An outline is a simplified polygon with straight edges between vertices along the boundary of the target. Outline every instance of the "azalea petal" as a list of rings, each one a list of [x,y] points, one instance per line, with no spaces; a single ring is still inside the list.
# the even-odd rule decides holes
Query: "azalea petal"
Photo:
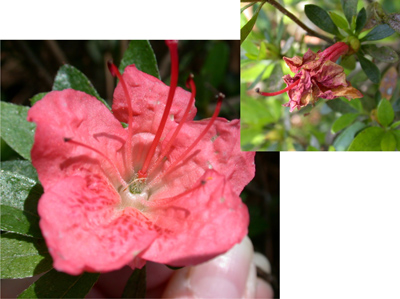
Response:
[[[62,180],[46,191],[39,201],[38,211],[41,218],[40,226],[50,252],[53,258],[55,269],[74,275],[78,275],[84,271],[95,272],[104,272],[118,269],[130,262],[154,240],[158,234],[156,226],[140,212],[132,208],[127,208],[123,210],[115,210],[120,200],[119,195],[109,183],[93,175],[84,177],[74,176]]]
[[[133,64],[125,68],[123,76],[129,90],[134,117],[139,116],[144,116],[144,118],[152,120],[154,116],[159,114],[162,115],[168,98],[169,86],[165,85],[163,82],[156,78],[138,70]],[[115,88],[112,109],[116,118],[122,122],[128,123],[128,112],[127,105],[128,101],[123,90],[121,82]],[[179,87],[177,87],[171,109],[170,114],[176,122],[180,121],[190,100],[190,92],[188,92]],[[197,110],[193,104],[193,107],[190,111],[187,120],[192,120],[196,114]],[[150,131],[145,122],[141,131]]]
[[[239,195],[245,186],[254,176],[255,171],[254,160],[255,152],[240,152],[240,124],[239,120],[228,121],[222,118],[217,118],[211,128],[194,149],[187,156],[157,184],[163,189],[152,195],[156,198],[160,196],[173,196],[189,189],[194,185],[207,169],[214,169],[218,172],[223,173],[231,185],[235,194]],[[174,141],[172,150],[163,168],[164,171],[181,156],[184,152],[201,133],[208,124],[210,120],[203,120],[201,121],[187,122],[182,128],[179,135]],[[163,144],[164,146],[168,141],[171,136],[167,136]]]
[[[300,69],[304,67],[303,66],[312,62],[315,61],[318,56],[319,55],[315,53],[309,49],[308,50],[304,55],[303,57],[298,56],[294,56],[293,58],[282,57],[292,72],[296,73],[300,71]]]
[[[79,91],[68,89],[61,91],[53,91],[48,94],[28,111],[28,120],[37,124],[34,144],[31,152],[32,162],[38,172],[39,178],[46,191],[50,187],[66,177],[76,174],[92,173],[106,176],[115,181],[115,169],[102,157],[90,149],[65,142],[63,138],[70,138],[97,149],[110,159],[122,173],[125,169],[120,149],[125,144],[126,132],[106,107],[94,97]]]
[[[160,199],[152,203],[146,213],[157,225],[163,229],[163,233],[154,241],[150,247],[139,256],[144,259],[175,266],[184,266],[198,264],[229,250],[233,245],[240,242],[247,233],[249,218],[247,208],[242,202],[239,196],[235,194],[226,178],[214,170],[207,170],[190,191],[171,199]]]

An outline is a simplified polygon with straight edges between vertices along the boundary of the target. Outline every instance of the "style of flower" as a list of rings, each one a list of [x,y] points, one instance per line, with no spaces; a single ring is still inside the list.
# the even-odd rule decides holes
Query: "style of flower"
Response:
[[[297,74],[293,77],[286,75],[283,78],[288,87],[280,91],[271,93],[261,92],[258,89],[255,91],[265,96],[272,96],[287,92],[290,99],[290,101],[282,106],[290,107],[291,113],[296,107],[298,110],[310,103],[314,105],[319,98],[330,100],[343,96],[350,100],[356,98],[363,98],[362,93],[356,89],[347,81],[343,68],[339,65],[335,63],[340,56],[344,55],[348,52],[349,48],[345,42],[338,42],[323,51],[315,53],[309,49],[302,57],[296,56],[292,58],[283,58],[292,72]]]
[[[239,120],[229,121],[218,116],[223,96],[219,97],[216,110],[210,119],[195,121],[196,109],[194,105],[195,87],[193,79],[189,78],[188,83],[191,93],[177,87],[178,69],[177,41],[167,41],[171,56],[171,87],[167,86],[159,80],[138,70],[133,64],[125,68],[124,74],[120,75],[114,64],[110,65],[110,71],[120,79],[114,94],[112,113],[95,98],[82,92],[70,89],[51,92],[29,110],[28,120],[37,123],[34,145],[31,154],[33,162],[45,191],[39,201],[40,226],[56,269],[74,275],[84,272],[105,272],[118,269],[125,265],[141,268],[147,260],[174,266],[184,266],[198,264],[228,250],[246,235],[249,218],[248,212],[239,195],[243,188],[254,176],[254,153],[240,151],[239,136]],[[128,123],[127,129],[122,127],[121,122]]]

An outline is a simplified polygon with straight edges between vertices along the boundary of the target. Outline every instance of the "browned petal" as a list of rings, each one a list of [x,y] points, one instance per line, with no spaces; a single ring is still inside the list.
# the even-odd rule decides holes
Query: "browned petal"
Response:
[[[349,86],[341,86],[330,90],[334,93],[335,97],[345,97],[350,100],[350,99],[361,98],[363,97],[363,94],[358,90],[350,85],[350,83],[349,82]]]

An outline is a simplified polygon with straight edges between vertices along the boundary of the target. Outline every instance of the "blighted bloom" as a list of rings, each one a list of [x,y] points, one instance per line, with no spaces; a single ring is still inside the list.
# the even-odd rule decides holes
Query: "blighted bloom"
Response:
[[[339,65],[335,63],[338,58],[348,52],[348,45],[342,42],[338,42],[325,50],[324,51],[315,53],[309,49],[302,57],[296,56],[292,58],[283,58],[292,72],[297,74],[293,77],[286,75],[283,78],[288,87],[280,91],[272,93],[268,93],[256,91],[265,96],[271,96],[287,92],[291,100],[283,106],[290,107],[290,113],[296,108],[299,109],[309,104],[314,104],[319,98],[323,98],[329,100],[339,97],[345,97],[350,100],[355,98],[359,98],[363,97],[362,93],[356,89],[347,81],[343,68]]]
[[[34,143],[31,154],[33,162],[45,191],[39,201],[40,227],[54,261],[54,269],[74,275],[87,271],[92,272],[104,272],[114,270],[126,265],[142,267],[147,260],[175,266],[184,266],[200,263],[228,250],[246,235],[249,218],[248,211],[238,195],[254,175],[254,153],[240,151],[239,138],[239,120],[230,121],[217,117],[222,101],[220,96],[214,115],[209,119],[194,121],[196,110],[194,105],[195,87],[192,78],[188,82],[192,93],[177,87],[178,63],[176,42],[170,41],[172,72],[170,88],[154,77],[140,71],[133,65],[126,67],[122,77],[114,65],[110,65],[112,72],[120,79],[114,94],[112,112],[94,97],[79,91],[69,89],[51,92],[29,110],[28,120],[37,123]],[[129,124],[127,128],[122,127],[121,122]]]

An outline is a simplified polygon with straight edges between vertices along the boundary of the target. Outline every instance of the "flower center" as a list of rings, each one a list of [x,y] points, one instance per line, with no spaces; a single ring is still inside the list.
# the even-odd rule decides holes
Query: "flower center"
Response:
[[[146,208],[145,203],[145,202],[149,200],[149,195],[146,191],[142,192],[135,193],[131,191],[131,185],[129,188],[125,188],[120,191],[119,193],[121,200],[119,204],[116,208],[116,209],[121,210],[123,210],[128,207],[132,207],[142,211]]]
[[[176,139],[182,127],[186,121],[195,101],[196,89],[192,74],[188,79],[186,83],[187,87],[191,89],[191,95],[185,111],[179,123],[175,129],[169,141],[152,164],[150,164],[158,146],[169,115],[178,81],[178,54],[176,41],[167,41],[166,43],[169,48],[171,56],[171,83],[165,108],[159,125],[149,149],[145,155],[145,159],[139,171],[134,171],[135,164],[132,160],[132,141],[133,129],[132,131],[133,116],[131,99],[127,85],[123,77],[116,66],[111,63],[107,64],[113,76],[117,76],[123,88],[127,103],[128,109],[128,118],[127,139],[125,143],[126,149],[126,159],[128,167],[131,167],[131,178],[127,182],[121,175],[118,168],[109,157],[94,148],[71,138],[64,138],[64,141],[92,150],[102,157],[111,165],[114,170],[119,182],[115,188],[120,195],[121,201],[116,208],[121,209],[128,207],[134,207],[142,211],[145,209],[146,203],[150,198],[155,184],[161,183],[165,176],[177,167],[201,141],[213,125],[219,113],[224,96],[221,92],[218,96],[216,108],[212,116],[207,125],[197,137],[193,143],[176,159],[173,160],[165,170],[160,171],[162,163],[168,160],[169,153],[173,150],[173,143]]]

